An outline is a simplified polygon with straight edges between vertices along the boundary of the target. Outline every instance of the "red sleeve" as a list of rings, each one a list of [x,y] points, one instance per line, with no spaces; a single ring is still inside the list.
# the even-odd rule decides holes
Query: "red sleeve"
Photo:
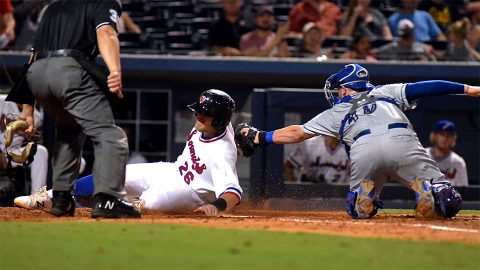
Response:
[[[10,0],[1,0],[0,3],[0,14],[2,15],[4,14],[13,12],[13,6],[11,4]]]

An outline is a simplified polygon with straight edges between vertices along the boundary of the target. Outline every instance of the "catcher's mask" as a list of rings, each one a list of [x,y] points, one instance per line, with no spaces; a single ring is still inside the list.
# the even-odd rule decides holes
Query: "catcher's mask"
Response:
[[[337,92],[341,85],[359,92],[367,91],[372,90],[374,86],[370,82],[369,74],[367,70],[363,67],[357,64],[347,64],[339,71],[328,78],[325,83],[324,89],[326,97],[332,107],[339,102],[339,98],[333,95],[332,90],[336,90]]]
[[[204,91],[196,102],[187,106],[190,109],[196,113],[213,117],[212,126],[217,130],[224,130],[231,120],[235,107],[235,103],[231,97],[226,93],[220,90],[214,89],[209,89],[211,90]]]
[[[20,143],[14,143],[14,139],[16,135],[24,135],[25,130],[28,129],[28,125],[26,121],[22,120],[18,120],[11,122],[6,126],[5,137],[5,151],[9,160],[12,161],[23,164],[27,166],[32,162],[37,149],[37,146],[35,142],[31,141],[24,142],[24,140]]]

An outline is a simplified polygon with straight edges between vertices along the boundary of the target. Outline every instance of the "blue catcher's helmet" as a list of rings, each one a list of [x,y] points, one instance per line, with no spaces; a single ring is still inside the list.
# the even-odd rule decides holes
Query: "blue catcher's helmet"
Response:
[[[439,183],[432,183],[432,192],[434,196],[435,201],[436,211],[442,216],[446,218],[450,218],[456,215],[462,208],[462,204],[463,200],[459,192],[452,187],[450,183],[446,182],[441,182]]]
[[[374,86],[370,82],[369,74],[367,70],[363,67],[357,64],[346,64],[341,70],[336,73],[331,75],[326,81],[324,87],[327,100],[331,103],[331,105],[338,103],[338,98],[334,96],[331,90],[338,90],[340,86],[343,86],[354,90],[360,92],[371,90]]]

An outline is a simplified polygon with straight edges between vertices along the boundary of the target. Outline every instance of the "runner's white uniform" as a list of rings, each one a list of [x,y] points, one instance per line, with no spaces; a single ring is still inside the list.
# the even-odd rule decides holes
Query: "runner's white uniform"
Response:
[[[306,175],[308,179],[311,179],[317,181],[323,181],[329,184],[349,184],[348,167],[348,157],[343,146],[339,143],[333,151],[326,144],[324,136],[317,136],[301,142],[294,151],[288,156],[288,160],[301,175]]]
[[[426,148],[428,154],[437,164],[440,170],[445,176],[448,181],[455,187],[468,186],[468,180],[466,164],[463,158],[459,156],[459,155],[452,151],[445,157],[438,160],[433,157],[433,151],[432,147]]]
[[[230,123],[224,132],[216,137],[205,139],[194,127],[188,137],[184,150],[174,163],[166,162],[127,165],[125,186],[128,196],[140,198],[144,203],[144,209],[169,210],[184,208],[189,208],[216,200],[224,193],[233,193],[241,199],[242,190],[239,184],[236,168],[237,151],[234,139],[233,127]]]

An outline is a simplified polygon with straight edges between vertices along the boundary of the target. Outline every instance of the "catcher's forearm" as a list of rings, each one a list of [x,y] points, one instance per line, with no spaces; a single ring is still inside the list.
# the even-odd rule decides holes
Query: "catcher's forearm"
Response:
[[[271,143],[280,144],[289,144],[298,143],[303,141],[314,136],[304,132],[300,125],[293,125],[286,127],[268,132],[258,132],[255,139],[255,143],[262,145]]]

